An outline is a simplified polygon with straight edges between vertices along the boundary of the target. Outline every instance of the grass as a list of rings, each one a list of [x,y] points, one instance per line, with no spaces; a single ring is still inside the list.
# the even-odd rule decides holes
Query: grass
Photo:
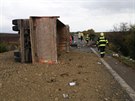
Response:
[[[131,59],[130,57],[126,57],[121,55],[118,56],[120,57],[113,56],[114,52],[111,50],[107,49],[106,52],[106,54],[108,54],[112,56],[118,60],[119,61],[126,65],[128,67],[132,67],[130,68],[135,69],[135,60]]]
[[[119,59],[120,61],[129,67],[133,68],[134,70],[135,68],[135,60],[132,59],[128,57],[120,56]]]

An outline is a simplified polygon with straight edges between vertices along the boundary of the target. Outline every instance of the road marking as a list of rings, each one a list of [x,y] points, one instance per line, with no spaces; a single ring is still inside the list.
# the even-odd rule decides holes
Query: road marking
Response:
[[[116,73],[108,63],[102,58],[100,58],[101,61],[109,71],[118,82],[126,91],[129,95],[133,101],[135,101],[135,91],[124,81],[125,80],[121,78],[118,74],[119,73]],[[99,57],[100,57],[98,53],[92,48],[89,48]]]

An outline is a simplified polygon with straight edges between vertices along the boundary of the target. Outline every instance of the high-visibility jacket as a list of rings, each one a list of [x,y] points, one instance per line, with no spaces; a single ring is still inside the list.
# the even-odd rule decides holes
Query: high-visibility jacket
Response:
[[[86,40],[89,40],[89,37],[86,37]]]
[[[97,43],[98,47],[102,46],[106,46],[107,43],[108,45],[108,41],[104,36],[100,36],[97,41]]]
[[[79,32],[81,33],[78,33],[78,37],[79,39],[84,36],[83,33]]]

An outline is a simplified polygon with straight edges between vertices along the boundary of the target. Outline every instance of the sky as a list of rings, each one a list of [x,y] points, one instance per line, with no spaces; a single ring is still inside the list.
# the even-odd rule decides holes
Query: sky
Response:
[[[123,23],[135,24],[135,0],[0,0],[0,34],[1,32],[10,33],[14,33],[14,31],[12,31],[12,20],[15,19],[27,19],[31,16],[60,16],[59,20],[65,24],[69,25],[70,26],[70,30],[71,32],[82,31],[90,29],[94,29],[96,33],[97,32],[102,32],[109,31],[114,28],[113,27],[114,25],[119,24],[125,22]]]

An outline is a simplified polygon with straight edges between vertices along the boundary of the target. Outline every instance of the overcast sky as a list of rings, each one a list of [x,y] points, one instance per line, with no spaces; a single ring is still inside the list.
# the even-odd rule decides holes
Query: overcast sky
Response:
[[[135,24],[135,0],[0,0],[0,32],[5,32],[9,33],[10,32],[15,32],[13,31],[12,30],[12,20],[21,18],[22,19],[29,18],[29,16],[60,16],[59,20],[63,22],[64,24],[68,24],[70,27],[70,31],[81,31],[93,28],[96,32],[108,31],[114,28],[113,27],[113,26],[122,22],[126,22],[130,24]]]

